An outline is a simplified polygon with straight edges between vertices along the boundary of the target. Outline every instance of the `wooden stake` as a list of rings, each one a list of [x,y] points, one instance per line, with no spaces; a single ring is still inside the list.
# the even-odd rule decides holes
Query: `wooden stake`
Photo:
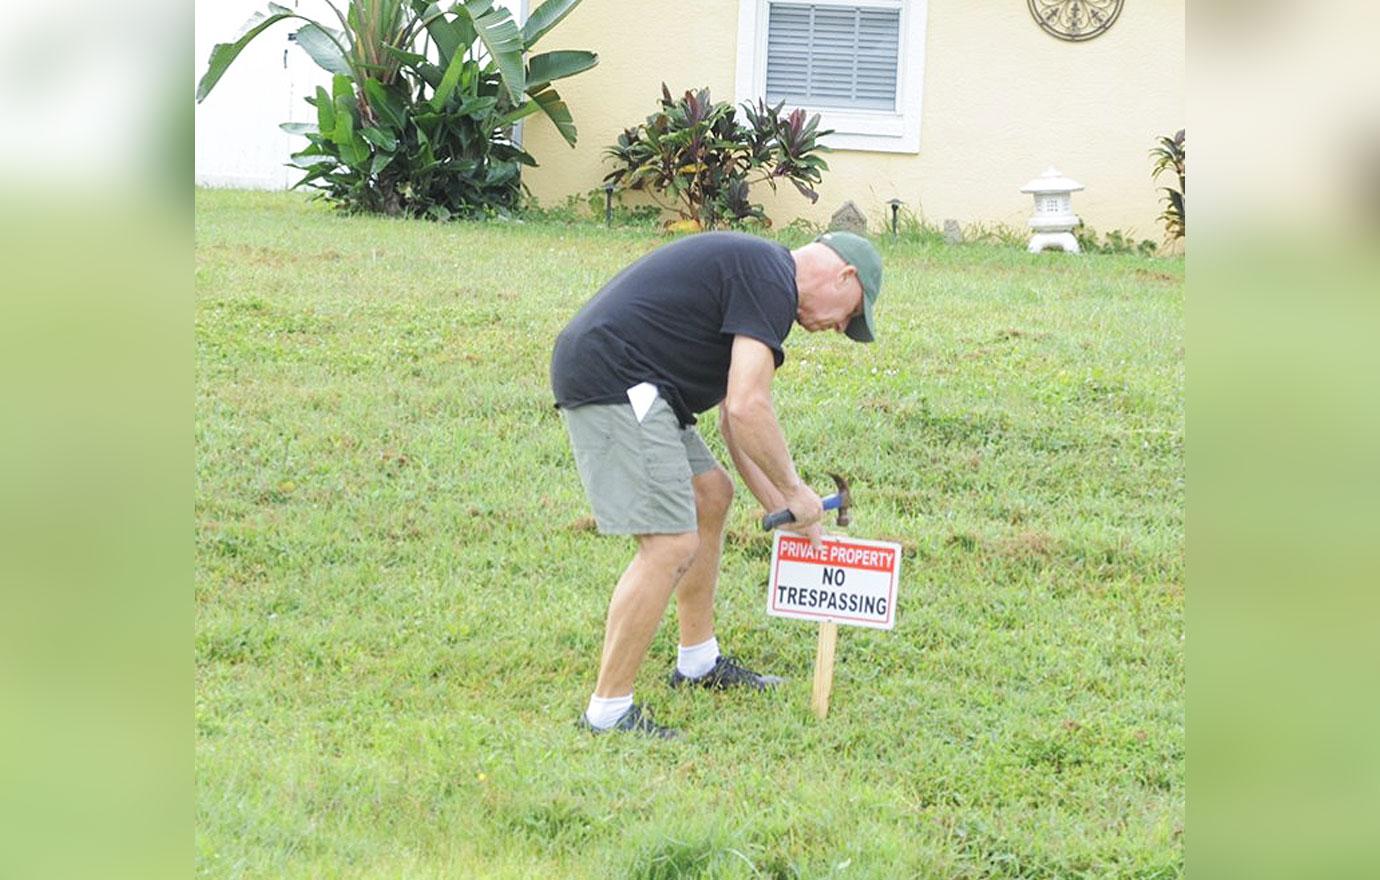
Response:
[[[832,621],[826,621],[820,624],[819,637],[811,703],[811,707],[818,718],[823,719],[827,716],[833,679],[835,650],[837,638],[837,624]]]

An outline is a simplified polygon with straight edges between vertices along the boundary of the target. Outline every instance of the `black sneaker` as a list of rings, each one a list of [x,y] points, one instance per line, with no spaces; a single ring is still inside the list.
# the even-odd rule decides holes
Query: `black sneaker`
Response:
[[[734,687],[746,687],[756,690],[765,690],[784,682],[781,677],[770,675],[762,675],[745,668],[733,658],[725,655],[720,655],[711,669],[701,677],[691,678],[680,673],[678,669],[674,670],[669,682],[672,687],[691,685],[718,690]]]
[[[583,712],[577,722],[577,727],[594,734],[602,734],[618,731],[627,731],[641,733],[660,739],[675,739],[680,737],[679,731],[656,724],[652,719],[650,713],[637,704],[633,704],[611,728],[595,728]]]

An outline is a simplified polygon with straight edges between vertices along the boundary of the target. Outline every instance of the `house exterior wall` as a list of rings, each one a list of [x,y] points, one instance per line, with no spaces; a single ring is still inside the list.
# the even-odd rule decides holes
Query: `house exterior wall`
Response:
[[[927,219],[1022,225],[1031,213],[1031,197],[1017,190],[1052,164],[1087,187],[1073,198],[1076,213],[1097,230],[1121,229],[1158,240],[1160,205],[1147,154],[1158,136],[1183,128],[1185,83],[1184,0],[1129,0],[1114,25],[1100,37],[1080,44],[1058,40],[1041,31],[1021,0],[927,0],[919,153],[908,154],[850,151],[831,153],[818,204],[812,206],[788,184],[774,195],[762,185],[753,191],[778,225],[800,216],[821,223],[845,200],[854,200],[876,225],[888,215],[885,201],[896,196]],[[739,0],[707,0],[694,4],[664,0],[586,0],[539,44],[539,52],[565,48],[598,51],[599,66],[556,85],[571,108],[580,136],[576,149],[566,146],[550,125],[538,119],[527,126],[524,142],[542,166],[525,172],[523,179],[545,206],[598,186],[610,167],[601,154],[620,132],[654,112],[663,79],[675,94],[707,85],[716,100],[733,100],[738,48]]]

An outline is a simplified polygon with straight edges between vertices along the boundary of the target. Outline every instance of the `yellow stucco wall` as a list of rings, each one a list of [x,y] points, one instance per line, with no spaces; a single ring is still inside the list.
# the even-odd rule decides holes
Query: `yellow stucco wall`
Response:
[[[1059,41],[1038,28],[1022,0],[929,0],[927,14],[920,149],[916,154],[845,151],[831,153],[818,204],[813,207],[788,185],[774,196],[763,186],[753,190],[778,225],[800,216],[823,222],[845,199],[852,199],[878,224],[886,215],[885,201],[897,196],[929,220],[1024,225],[1032,200],[1017,189],[1052,164],[1087,187],[1074,196],[1075,211],[1090,225],[1102,231],[1121,228],[1158,241],[1160,208],[1147,154],[1159,134],[1171,134],[1184,125],[1184,0],[1129,0],[1110,31],[1084,44]],[[640,122],[654,110],[663,79],[675,93],[708,85],[716,100],[732,100],[737,56],[738,0],[705,0],[692,4],[662,0],[586,0],[538,46],[538,52],[568,47],[598,51],[601,63],[592,70],[557,84],[579,127],[579,145],[572,151],[543,119],[527,125],[526,144],[542,166],[525,172],[526,183],[545,206],[597,186],[609,168],[601,153],[624,128]]]

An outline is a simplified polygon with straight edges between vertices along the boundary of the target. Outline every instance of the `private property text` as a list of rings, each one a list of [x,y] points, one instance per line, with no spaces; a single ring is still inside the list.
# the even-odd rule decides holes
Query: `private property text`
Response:
[[[780,560],[785,561],[796,561],[827,565],[832,565],[883,571],[890,571],[893,567],[894,553],[891,549],[829,543],[818,549],[813,548],[808,540],[783,537],[780,543]]]

